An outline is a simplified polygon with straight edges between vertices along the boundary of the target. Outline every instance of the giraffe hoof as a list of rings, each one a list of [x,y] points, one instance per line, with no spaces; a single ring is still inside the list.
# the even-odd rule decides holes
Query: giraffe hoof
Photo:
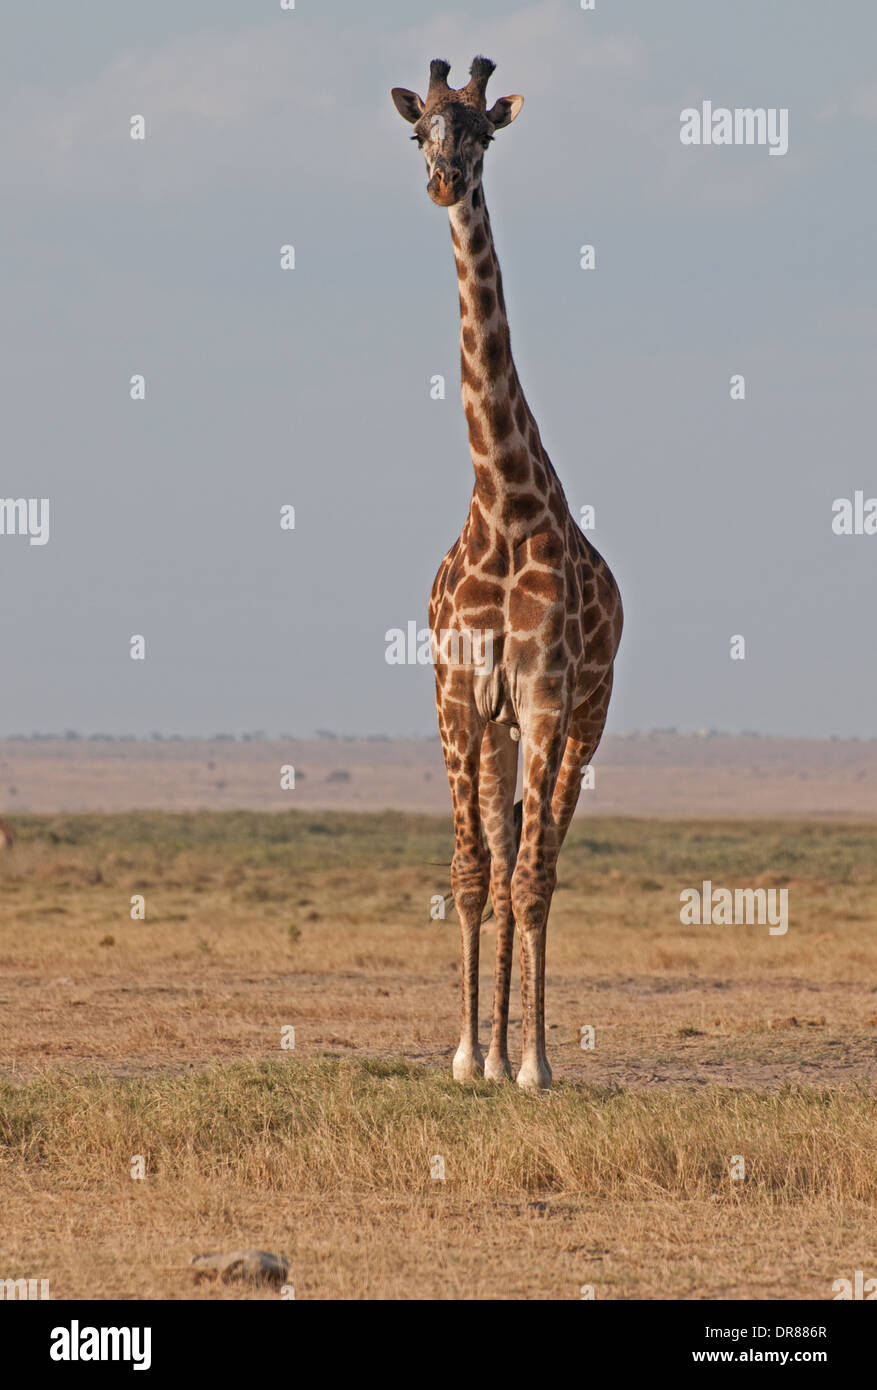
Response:
[[[512,1072],[511,1065],[507,1057],[493,1057],[488,1055],[485,1063],[484,1072],[485,1079],[494,1082],[501,1082],[512,1079]]]
[[[525,1060],[519,1069],[516,1080],[519,1087],[531,1091],[546,1091],[550,1088],[552,1073],[547,1061],[535,1061]]]
[[[454,1079],[459,1082],[468,1082],[482,1079],[484,1072],[484,1061],[481,1052],[476,1048],[474,1052],[459,1049],[454,1057],[452,1070]]]

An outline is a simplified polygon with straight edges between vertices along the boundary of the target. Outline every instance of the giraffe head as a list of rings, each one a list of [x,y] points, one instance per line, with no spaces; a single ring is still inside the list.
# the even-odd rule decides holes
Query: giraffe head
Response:
[[[483,57],[475,57],[470,69],[470,80],[465,87],[455,90],[447,85],[450,63],[436,59],[430,63],[430,81],[425,103],[415,92],[402,88],[392,88],[391,95],[398,112],[414,127],[414,136],[426,160],[428,175],[427,192],[438,206],[450,207],[469,195],[481,181],[484,154],[496,130],[508,125],[519,114],[524,98],[518,94],[501,97],[488,110],[486,102],[486,84],[496,64]]]

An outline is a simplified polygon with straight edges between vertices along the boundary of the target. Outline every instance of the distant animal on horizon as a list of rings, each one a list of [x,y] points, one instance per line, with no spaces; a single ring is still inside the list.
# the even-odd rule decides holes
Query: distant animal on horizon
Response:
[[[486,86],[496,64],[476,56],[465,88],[448,86],[449,62],[432,60],[426,101],[412,90],[394,87],[390,96],[426,159],[428,195],[448,211],[459,286],[462,396],[475,477],[469,512],[460,536],[445,556],[432,587],[428,614],[434,653],[438,722],[453,803],[455,845],[450,881],[462,933],[462,1025],[452,1073],[461,1083],[482,1076],[497,1081],[512,1077],[507,1037],[513,939],[516,925],[521,941],[523,1048],[517,1083],[524,1088],[545,1089],[552,1079],[545,1049],[544,993],[547,920],[556,881],[556,861],[579,797],[583,772],[594,755],[604,729],[622,626],[620,592],[606,564],[575,523],[522,389],[513,360],[500,271],[482,187],[483,156],[497,133],[519,115],[524,97],[507,95],[487,107]],[[478,1043],[478,979],[481,920],[489,890],[497,923],[492,1041],[485,1061]],[[519,742],[523,751],[523,794],[518,848],[514,807]]]
[[[0,849],[8,849],[13,847],[15,840],[12,830],[5,821],[0,820]]]

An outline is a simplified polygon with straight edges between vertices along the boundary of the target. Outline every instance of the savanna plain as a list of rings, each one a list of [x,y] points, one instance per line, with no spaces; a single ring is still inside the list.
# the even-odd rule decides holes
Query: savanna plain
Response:
[[[193,1282],[187,1263],[193,1253],[253,1246],[287,1255],[296,1298],[506,1298],[597,1299],[831,1298],[833,1280],[877,1273],[877,937],[877,825],[868,819],[666,820],[592,816],[575,821],[561,859],[548,943],[548,1044],[555,1080],[549,1095],[522,1094],[514,1085],[455,1085],[449,1075],[458,1024],[458,924],[449,905],[445,919],[430,917],[430,903],[447,891],[452,838],[447,816],[307,810],[29,814],[16,818],[16,845],[0,854],[0,1278],[49,1278],[53,1298],[277,1298],[276,1290]],[[789,890],[789,932],[778,937],[763,926],[682,926],[679,893],[702,883]],[[482,1046],[488,1041],[494,936],[491,921],[482,928]],[[517,978],[512,1000],[511,1059],[521,1050]]]

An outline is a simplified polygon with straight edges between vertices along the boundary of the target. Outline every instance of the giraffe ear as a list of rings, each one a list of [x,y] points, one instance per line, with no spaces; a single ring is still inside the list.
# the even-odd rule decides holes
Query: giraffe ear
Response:
[[[391,97],[398,112],[407,122],[414,124],[423,114],[425,109],[423,100],[413,91],[402,88],[392,88]]]
[[[518,93],[499,98],[486,114],[487,118],[496,129],[502,128],[510,124],[518,115],[524,103],[524,97]]]

